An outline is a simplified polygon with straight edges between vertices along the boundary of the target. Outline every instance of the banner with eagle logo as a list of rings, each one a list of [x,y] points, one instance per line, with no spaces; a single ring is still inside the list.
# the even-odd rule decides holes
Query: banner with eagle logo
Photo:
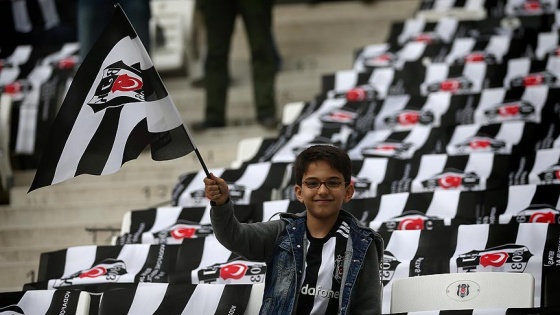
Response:
[[[50,132],[49,138],[32,184],[29,191],[57,183],[82,174],[103,175],[117,172],[125,162],[136,159],[146,147],[150,146],[152,159],[159,161],[178,158],[195,150],[195,145],[149,56],[121,7],[117,5],[115,12],[109,24],[82,63],[75,76]]]

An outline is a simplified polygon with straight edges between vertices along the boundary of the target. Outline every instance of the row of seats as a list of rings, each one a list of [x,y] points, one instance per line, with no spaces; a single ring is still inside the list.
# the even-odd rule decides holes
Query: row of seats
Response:
[[[391,301],[404,288],[420,291],[421,278],[435,275],[456,276],[466,281],[471,273],[496,272],[526,276],[516,282],[524,306],[549,308],[557,306],[553,297],[557,292],[557,229],[560,187],[551,172],[560,161],[558,153],[558,123],[560,118],[556,102],[558,70],[556,13],[558,4],[533,1],[482,1],[463,3],[470,8],[459,15],[428,21],[422,9],[423,17],[395,24],[386,43],[362,48],[355,52],[354,68],[322,76],[322,92],[312,101],[289,105],[285,117],[286,122],[279,137],[271,139],[249,139],[241,144],[244,150],[232,168],[213,170],[229,182],[235,193],[234,202],[240,207],[253,206],[256,220],[274,219],[275,212],[304,210],[291,194],[294,180],[291,176],[291,163],[301,149],[312,144],[325,143],[346,148],[354,162],[354,183],[358,189],[353,201],[344,206],[366,224],[380,232],[386,241],[383,281],[385,286],[383,313],[419,309],[400,300]],[[207,201],[201,195],[203,172],[184,173],[174,190],[173,203],[182,214],[183,208],[206,207]],[[125,235],[133,235],[141,224],[150,233],[182,223],[180,214],[169,221],[167,227],[150,225],[151,218],[162,218],[166,215],[154,208],[154,217],[130,221],[132,225]],[[477,300],[470,304],[431,304],[435,309],[504,307],[496,304],[490,306]],[[442,8],[453,1],[424,1],[421,5]],[[433,296],[415,299],[406,291],[404,301],[421,300],[432,302],[442,298]],[[485,20],[464,20],[478,15],[484,11]],[[495,281],[489,286],[499,292],[504,289]],[[407,282],[397,286],[401,281],[416,278],[419,285]],[[510,307],[520,306],[504,298]],[[145,241],[159,241],[148,236]]]
[[[14,184],[13,170],[23,170],[36,168],[49,131],[71,81],[73,75],[79,64],[78,54],[79,44],[73,43],[47,45],[22,45],[7,49],[2,49],[0,55],[0,191],[8,191]]]
[[[417,17],[394,25],[386,43],[356,50],[354,68],[322,76],[322,89],[314,100],[285,106],[282,129],[276,138],[247,139],[240,144],[238,158],[230,167],[210,170],[229,181],[237,217],[243,222],[274,220],[277,212],[304,210],[290,192],[293,188],[291,164],[299,151],[317,142],[346,148],[353,161],[357,194],[347,209],[365,224],[379,232],[386,242],[383,263],[383,314],[421,310],[499,308],[503,314],[537,312],[558,307],[560,216],[560,177],[554,167],[560,160],[558,95],[557,57],[551,54],[535,59],[540,42],[548,44],[555,29],[558,4],[554,1],[435,1],[421,1]],[[12,305],[23,308],[25,296],[46,294],[44,305],[63,305],[72,298],[75,305],[87,304],[89,314],[130,313],[232,313],[254,314],[259,304],[266,266],[263,262],[248,261],[228,251],[212,236],[208,202],[201,193],[204,171],[183,174],[170,197],[174,206],[130,211],[123,219],[122,231],[111,246],[78,246],[42,254],[37,281],[25,284],[22,292],[12,294]],[[516,295],[493,296],[516,285]],[[439,274],[435,282],[421,282]]]

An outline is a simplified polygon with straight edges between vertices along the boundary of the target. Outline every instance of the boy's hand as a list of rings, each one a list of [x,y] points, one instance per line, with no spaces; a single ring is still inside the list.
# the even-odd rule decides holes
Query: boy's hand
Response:
[[[205,177],[203,181],[205,185],[205,196],[219,206],[225,204],[229,197],[229,189],[227,183],[223,179],[216,176],[212,173],[209,174],[211,178]]]

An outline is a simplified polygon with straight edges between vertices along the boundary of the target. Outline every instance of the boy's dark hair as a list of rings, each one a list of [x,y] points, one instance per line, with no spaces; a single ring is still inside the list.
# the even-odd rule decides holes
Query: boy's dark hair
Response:
[[[303,176],[310,164],[319,161],[326,161],[334,169],[338,171],[343,175],[346,185],[350,184],[352,172],[351,167],[351,162],[349,157],[345,151],[337,147],[330,145],[313,145],[301,152],[297,157],[293,165],[295,180],[297,185],[302,185]]]

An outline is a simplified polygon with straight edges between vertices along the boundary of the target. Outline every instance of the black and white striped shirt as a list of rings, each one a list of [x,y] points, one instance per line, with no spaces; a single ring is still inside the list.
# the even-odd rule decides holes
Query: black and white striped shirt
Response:
[[[346,247],[350,229],[348,223],[339,219],[329,234],[321,239],[314,238],[307,232],[308,245],[304,265],[304,276],[297,304],[297,314],[337,314],[338,310],[343,269]]]

